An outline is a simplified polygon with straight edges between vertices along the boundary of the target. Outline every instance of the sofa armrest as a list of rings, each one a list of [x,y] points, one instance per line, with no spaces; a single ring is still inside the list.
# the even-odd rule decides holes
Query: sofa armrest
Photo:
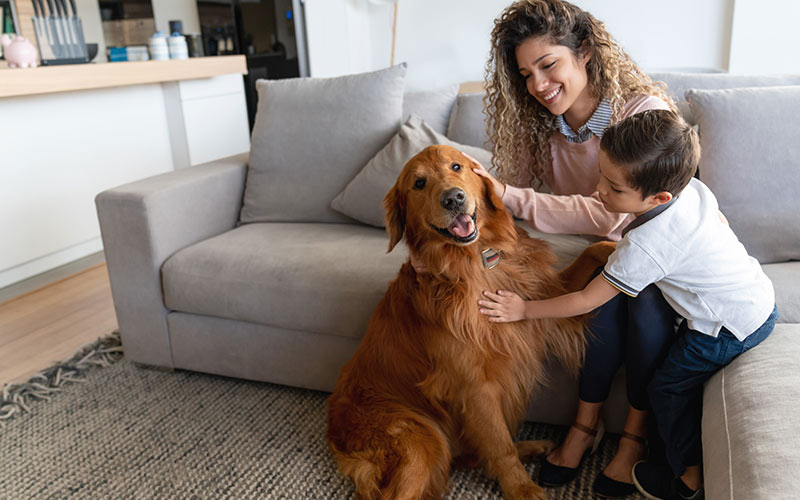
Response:
[[[176,251],[235,227],[241,210],[248,155],[243,154],[197,166],[171,172],[121,186],[100,193],[95,200],[118,322],[126,356],[132,361],[164,367],[173,367],[166,317],[169,311],[165,308],[160,273],[163,263]]]

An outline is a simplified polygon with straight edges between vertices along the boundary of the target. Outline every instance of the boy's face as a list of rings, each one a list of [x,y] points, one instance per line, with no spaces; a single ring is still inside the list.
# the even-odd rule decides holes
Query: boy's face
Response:
[[[619,213],[629,213],[639,216],[647,211],[672,199],[672,195],[667,192],[661,192],[648,196],[643,199],[641,191],[630,186],[623,168],[612,162],[606,153],[601,148],[598,153],[598,163],[601,177],[596,189],[607,211]]]

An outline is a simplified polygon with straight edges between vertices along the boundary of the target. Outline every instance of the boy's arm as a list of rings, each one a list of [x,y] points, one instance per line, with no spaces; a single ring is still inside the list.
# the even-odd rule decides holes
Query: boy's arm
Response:
[[[478,302],[481,307],[480,312],[488,316],[491,322],[506,322],[524,319],[555,318],[571,317],[587,313],[606,303],[618,294],[619,290],[613,286],[600,276],[597,276],[582,290],[550,299],[535,301],[525,301],[513,292],[499,290],[497,294],[487,291],[483,294],[490,300],[482,300]]]

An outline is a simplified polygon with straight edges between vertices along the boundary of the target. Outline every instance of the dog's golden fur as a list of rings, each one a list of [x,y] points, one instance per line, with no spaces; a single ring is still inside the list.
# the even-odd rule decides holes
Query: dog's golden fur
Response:
[[[440,498],[446,492],[451,465],[484,466],[489,475],[497,478],[507,498],[545,498],[543,490],[530,479],[520,460],[547,453],[553,444],[546,441],[513,442],[513,435],[527,407],[532,390],[544,382],[543,361],[552,356],[576,374],[582,362],[585,341],[584,320],[575,318],[491,324],[478,310],[477,302],[483,290],[511,290],[527,299],[544,299],[566,292],[554,267],[555,257],[545,242],[533,239],[517,228],[486,180],[471,171],[476,164],[455,149],[443,146],[430,146],[411,159],[384,200],[391,250],[402,238],[429,272],[418,275],[407,261],[377,307],[358,350],[341,371],[334,393],[328,399],[328,442],[342,473],[354,480],[359,499],[399,499]],[[473,242],[456,241],[435,228],[447,228],[458,214],[473,214],[478,236]],[[442,192],[458,187],[466,194],[460,211],[443,208]],[[480,253],[486,247],[499,251],[503,259],[491,271],[483,266]],[[571,269],[573,279],[584,281],[593,264]],[[421,189],[418,180],[426,180]]]

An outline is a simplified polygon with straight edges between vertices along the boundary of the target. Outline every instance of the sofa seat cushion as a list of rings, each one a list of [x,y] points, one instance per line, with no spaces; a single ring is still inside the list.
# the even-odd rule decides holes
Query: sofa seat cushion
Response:
[[[793,261],[789,262],[768,264],[762,265],[763,270],[773,283],[775,291],[776,303],[781,316],[778,320],[779,323],[800,323],[800,261]]]
[[[388,239],[383,230],[361,225],[313,223],[260,223],[245,225],[177,252],[166,261],[161,269],[166,307],[172,310],[251,322],[279,328],[358,338],[362,336],[373,311],[408,255],[402,244],[387,255]]]
[[[800,413],[797,408],[800,397],[800,324],[778,324],[773,332],[764,342],[740,356],[710,379],[704,390],[702,433],[706,498],[762,500],[797,498],[797,473],[800,469]]]
[[[250,322],[279,328],[355,338],[363,336],[372,313],[407,256],[407,249],[401,244],[387,255],[388,238],[384,230],[362,225],[314,223],[258,223],[245,225],[176,252],[161,268],[166,308],[177,311]],[[520,223],[534,236],[550,241],[563,266],[568,265],[590,242],[581,236],[541,234]]]

